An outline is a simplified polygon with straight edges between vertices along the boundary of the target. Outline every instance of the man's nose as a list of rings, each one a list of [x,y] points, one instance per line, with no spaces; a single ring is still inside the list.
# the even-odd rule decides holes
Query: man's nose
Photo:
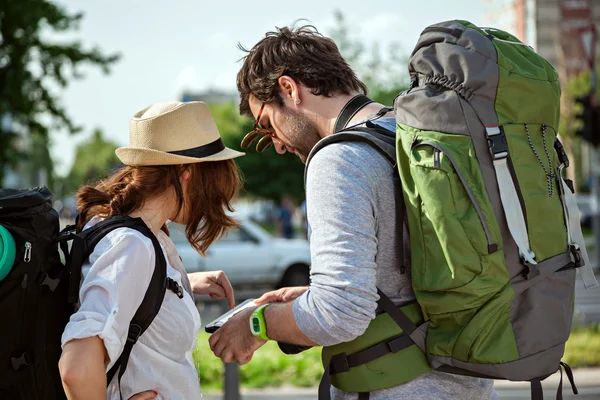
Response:
[[[281,155],[286,153],[286,148],[283,142],[277,138],[273,138],[273,142],[276,152]]]

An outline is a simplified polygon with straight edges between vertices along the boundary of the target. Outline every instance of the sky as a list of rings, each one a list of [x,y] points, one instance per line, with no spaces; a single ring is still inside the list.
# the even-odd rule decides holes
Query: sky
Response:
[[[50,38],[60,40],[76,38],[87,46],[97,46],[106,53],[118,52],[122,57],[107,76],[95,68],[82,68],[85,78],[74,82],[60,94],[61,101],[76,124],[84,125],[84,131],[73,136],[57,131],[52,137],[52,154],[59,174],[66,175],[72,164],[76,145],[87,138],[95,127],[101,128],[106,136],[120,145],[128,145],[129,118],[138,111],[155,102],[180,100],[183,90],[200,91],[210,89],[235,91],[235,77],[241,65],[238,61],[244,54],[237,48],[238,42],[249,49],[274,27],[289,25],[299,19],[305,19],[326,35],[334,25],[334,10],[341,9],[352,30],[351,35],[367,44],[377,41],[383,50],[392,42],[399,42],[404,53],[409,55],[421,31],[430,24],[452,19],[465,19],[477,24],[483,24],[485,0],[454,0],[449,8],[447,0],[372,2],[356,0],[301,0],[287,1],[261,0],[257,1],[151,0],[61,0],[57,2],[72,12],[83,11],[84,17],[78,31],[70,35]]]

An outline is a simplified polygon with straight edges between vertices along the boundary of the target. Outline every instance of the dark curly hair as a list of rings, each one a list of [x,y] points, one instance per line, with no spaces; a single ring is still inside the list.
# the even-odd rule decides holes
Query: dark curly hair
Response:
[[[239,108],[242,115],[251,115],[249,104],[249,96],[253,95],[261,102],[283,105],[283,101],[279,94],[278,79],[285,74],[306,87],[315,95],[325,96],[329,97],[335,94],[350,94],[354,92],[368,93],[366,85],[358,79],[355,73],[342,56],[333,40],[320,34],[314,26],[306,25],[297,28],[293,26],[280,28],[266,33],[265,37],[248,51],[240,45],[237,46],[248,54],[243,59],[243,65],[237,76],[237,85],[241,100]]]

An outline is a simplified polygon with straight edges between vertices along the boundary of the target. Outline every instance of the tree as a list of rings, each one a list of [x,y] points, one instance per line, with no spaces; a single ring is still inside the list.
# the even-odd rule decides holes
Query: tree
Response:
[[[240,150],[240,142],[247,133],[251,131],[254,121],[244,116],[240,116],[236,104],[228,103],[210,106],[211,111],[226,146],[246,152],[246,156],[235,159],[244,176],[244,187],[248,196],[257,198],[270,199],[278,202],[282,194],[288,194],[298,201],[304,199],[304,166],[296,155],[288,153],[280,156],[271,148],[261,153],[255,151],[254,146],[245,150]]]
[[[78,132],[81,128],[75,125],[51,88],[65,88],[72,79],[81,78],[80,66],[88,64],[101,68],[105,73],[109,73],[109,67],[119,59],[118,55],[104,55],[96,48],[87,51],[79,42],[53,42],[45,38],[48,32],[62,33],[76,29],[82,18],[82,13],[70,14],[62,7],[49,0],[0,0],[0,122],[0,185],[6,166],[13,166],[19,161],[32,155],[28,149],[16,151],[15,140],[23,134],[30,135],[38,146],[47,148],[49,143],[49,133],[56,129],[65,129],[72,134]]]
[[[123,166],[115,153],[118,144],[104,138],[102,131],[99,129],[95,129],[91,137],[86,141],[77,146],[73,165],[67,177],[63,179],[63,194],[68,195],[72,194],[82,185],[92,183],[111,174],[116,169]]]
[[[572,165],[566,169],[567,176],[575,182],[576,192],[586,192],[590,190],[584,178],[585,175],[583,166],[584,152],[590,148],[590,145],[584,142],[581,137],[574,134],[583,127],[583,122],[576,116],[582,112],[581,105],[576,103],[576,99],[589,94],[590,88],[590,72],[586,71],[564,83],[561,101],[561,115],[559,131],[562,140]],[[600,91],[598,91],[596,96],[600,99]],[[596,71],[600,78],[600,68]]]
[[[351,36],[348,24],[341,10],[336,10],[334,14],[336,25],[330,29],[329,35],[337,45],[341,53],[360,78],[367,86],[369,90],[369,96],[374,100],[382,104],[391,106],[395,97],[408,87],[408,58],[402,53],[400,43],[392,42],[386,52],[387,58],[382,55],[380,46],[376,41],[368,45],[359,39]],[[357,32],[357,28],[353,27],[352,32]]]

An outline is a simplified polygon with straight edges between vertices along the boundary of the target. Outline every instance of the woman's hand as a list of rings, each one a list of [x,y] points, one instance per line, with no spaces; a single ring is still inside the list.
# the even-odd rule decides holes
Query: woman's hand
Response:
[[[299,286],[297,287],[289,287],[281,288],[277,290],[268,292],[264,294],[259,298],[255,300],[255,304],[259,305],[267,303],[282,302],[287,302],[292,301],[304,293],[309,289],[309,286]]]
[[[227,277],[223,271],[212,271],[210,272],[200,272],[188,274],[193,293],[196,294],[208,294],[213,299],[222,299],[227,298],[230,308],[234,308],[235,304],[234,291]]]

